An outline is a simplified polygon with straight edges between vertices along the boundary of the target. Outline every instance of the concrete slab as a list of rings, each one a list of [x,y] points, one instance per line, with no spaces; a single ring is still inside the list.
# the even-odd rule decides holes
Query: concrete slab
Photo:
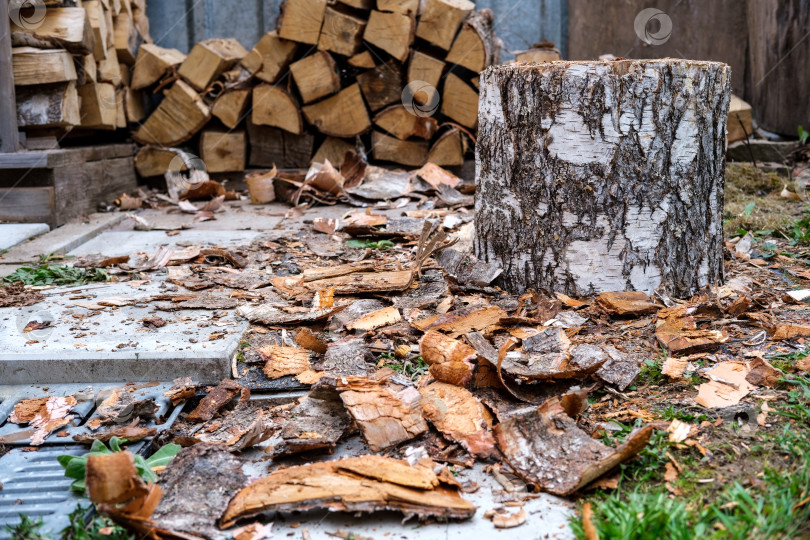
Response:
[[[40,255],[51,253],[64,254],[93,238],[125,218],[125,214],[115,213],[97,213],[90,216],[85,220],[65,225],[34,239],[11,248],[8,252],[0,257],[0,264],[20,264],[38,261]]]
[[[266,205],[252,205],[248,200],[228,202],[222,207],[222,211],[217,212],[215,220],[193,222],[193,215],[165,209],[148,209],[137,212],[138,217],[145,219],[154,230],[176,230],[181,228],[195,230],[243,230],[264,231],[274,229],[284,218],[284,214],[290,210],[290,205],[279,203],[273,203]],[[129,225],[134,226],[134,220],[129,220],[121,226]],[[194,202],[198,206],[202,205],[198,202]]]
[[[180,376],[189,376],[204,383],[214,383],[231,374],[231,362],[241,335],[247,329],[247,322],[236,317],[233,311],[190,310],[160,311],[149,300],[152,296],[165,293],[159,280],[136,286],[124,283],[93,284],[82,287],[55,289],[47,292],[46,300],[29,308],[0,308],[0,381],[5,384],[153,381],[168,381]],[[119,308],[107,307],[99,311],[82,307],[78,303],[93,305],[110,297],[140,299],[141,303]],[[168,322],[164,327],[152,330],[145,328],[140,319],[157,316]],[[25,333],[25,326],[32,320],[50,322],[50,327]]]
[[[156,231],[112,231],[103,233],[70,251],[67,255],[74,256],[95,255],[99,254],[112,257],[134,254],[138,252],[154,253],[161,246],[169,247],[195,245],[209,245],[236,246],[248,244],[261,235],[259,231],[218,230],[220,231],[183,230],[172,236],[168,236],[165,231]]]
[[[7,224],[0,224],[0,250],[8,249],[19,244],[24,241],[36,236],[50,232],[50,228],[48,224],[42,223],[20,224],[9,223]]]

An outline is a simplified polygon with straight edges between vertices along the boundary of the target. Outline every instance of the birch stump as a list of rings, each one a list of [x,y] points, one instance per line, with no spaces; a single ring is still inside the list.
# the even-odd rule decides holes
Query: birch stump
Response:
[[[543,288],[579,297],[606,291],[642,290],[650,294],[655,288],[683,298],[723,279],[723,244],[724,142],[730,94],[730,67],[721,63],[667,59],[605,62],[561,62],[490,67],[482,76],[476,163],[477,177],[475,248],[479,259],[504,265],[499,284],[514,293]]]

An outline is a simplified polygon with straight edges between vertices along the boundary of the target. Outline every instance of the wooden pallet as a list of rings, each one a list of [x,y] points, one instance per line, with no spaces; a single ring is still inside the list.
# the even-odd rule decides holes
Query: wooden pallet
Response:
[[[134,165],[135,144],[108,144],[86,147],[0,154],[0,221],[48,223],[52,227],[60,226],[71,220],[97,211],[99,203],[108,202],[125,192],[138,188]]]

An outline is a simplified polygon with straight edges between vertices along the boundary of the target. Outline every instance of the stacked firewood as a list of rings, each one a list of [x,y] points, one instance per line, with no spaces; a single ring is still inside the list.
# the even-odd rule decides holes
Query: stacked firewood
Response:
[[[59,135],[76,128],[90,130],[115,130],[145,119],[144,95],[132,87],[131,72],[139,46],[151,43],[145,0],[67,0],[59,2],[28,2],[12,0],[9,6],[13,71],[19,127],[33,137],[40,135]]]
[[[427,0],[420,12],[420,0],[285,0],[275,31],[269,32],[249,51],[233,39],[212,39],[196,44],[185,60],[172,51],[153,46],[141,48],[133,75],[133,87],[163,93],[163,101],[133,135],[140,144],[149,145],[140,156],[140,163],[160,162],[160,148],[195,144],[209,172],[243,171],[246,167],[307,167],[311,162],[328,160],[339,167],[348,150],[361,150],[372,160],[416,167],[430,161],[439,165],[461,165],[470,147],[478,124],[478,73],[499,60],[500,46],[492,31],[493,18],[491,10],[476,11],[469,0]]]

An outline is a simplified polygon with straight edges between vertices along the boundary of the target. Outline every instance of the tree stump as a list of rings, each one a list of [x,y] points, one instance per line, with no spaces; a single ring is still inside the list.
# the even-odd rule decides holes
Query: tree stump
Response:
[[[476,159],[477,180],[475,249],[480,260],[502,263],[504,271],[498,284],[514,293],[543,288],[581,297],[607,291],[639,290],[649,293],[657,289],[679,297],[687,297],[723,279],[723,244],[724,146],[730,94],[730,68],[722,63],[667,59],[602,62],[557,62],[541,64],[492,66],[483,74]]]

